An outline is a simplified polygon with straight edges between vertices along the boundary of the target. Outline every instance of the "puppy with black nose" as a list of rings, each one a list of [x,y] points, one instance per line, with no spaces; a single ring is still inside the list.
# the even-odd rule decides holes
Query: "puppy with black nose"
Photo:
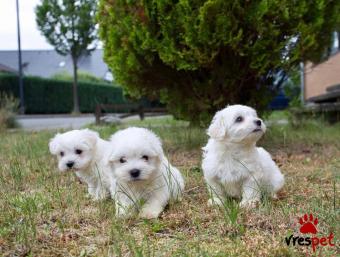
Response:
[[[109,196],[110,183],[106,175],[106,171],[109,167],[104,163],[107,159],[107,154],[111,148],[109,142],[101,139],[97,133],[88,129],[81,130],[74,130],[61,134],[56,134],[50,141],[49,145],[50,153],[58,157],[58,167],[61,172],[70,171],[74,171],[79,178],[88,185],[88,194],[95,200],[103,199]]]
[[[111,138],[111,142],[114,148],[108,159],[111,167],[110,176],[113,182],[113,187],[110,191],[116,200],[116,215],[120,217],[126,217],[138,211],[140,217],[149,219],[153,218],[157,218],[171,199],[175,200],[179,199],[184,188],[184,181],[182,176],[178,169],[172,166],[164,155],[160,139],[152,132],[149,129],[132,127],[116,132]]]
[[[246,207],[254,206],[260,200],[262,192],[268,192],[272,197],[276,197],[276,192],[280,190],[284,183],[284,177],[268,152],[261,147],[256,147],[256,142],[262,137],[266,130],[266,126],[258,116],[255,110],[247,106],[241,105],[231,105],[215,114],[214,118],[207,131],[210,138],[207,144],[203,149],[203,158],[202,167],[204,175],[211,197],[207,203],[221,205],[226,196],[242,198],[240,205]]]

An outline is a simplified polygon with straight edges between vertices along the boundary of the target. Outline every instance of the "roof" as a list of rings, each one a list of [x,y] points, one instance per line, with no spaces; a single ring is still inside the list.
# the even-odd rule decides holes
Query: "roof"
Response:
[[[73,71],[72,60],[70,56],[65,56],[59,55],[56,51],[52,50],[22,50],[22,62],[23,70],[24,74],[29,75],[43,77],[50,77],[57,73],[61,72],[66,71],[72,75]],[[108,66],[104,63],[103,58],[103,49],[96,49],[87,56],[81,58],[78,63],[78,70],[88,72],[95,76],[102,78],[107,78],[107,74],[109,70]],[[0,53],[0,64],[14,70],[18,70],[18,52],[15,50],[2,50]]]
[[[0,63],[0,72],[6,72],[13,73],[17,73],[17,70],[11,68],[7,66]]]

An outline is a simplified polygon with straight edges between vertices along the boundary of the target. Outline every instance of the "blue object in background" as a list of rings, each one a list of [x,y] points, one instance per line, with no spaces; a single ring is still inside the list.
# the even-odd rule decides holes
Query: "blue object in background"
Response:
[[[284,93],[283,89],[280,89],[280,90],[277,95],[272,101],[269,105],[269,109],[274,110],[282,110],[287,108],[289,104],[289,99]]]

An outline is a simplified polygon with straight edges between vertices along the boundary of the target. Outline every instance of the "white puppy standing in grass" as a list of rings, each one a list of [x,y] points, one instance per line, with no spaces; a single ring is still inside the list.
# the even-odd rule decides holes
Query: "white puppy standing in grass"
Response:
[[[256,111],[248,106],[238,105],[232,105],[216,113],[211,124],[208,129],[207,134],[211,137],[204,149],[202,167],[204,175],[211,197],[207,203],[221,205],[226,196],[242,198],[240,205],[246,207],[254,206],[261,198],[261,192],[265,191],[275,198],[276,192],[280,190],[284,183],[284,177],[268,152],[260,147],[256,147],[256,143],[266,131],[266,127],[262,120],[258,118]]]
[[[170,200],[176,200],[180,199],[184,186],[184,181],[182,176],[178,169],[172,166],[164,155],[160,139],[150,130],[143,128],[132,127],[117,132],[112,136],[111,141],[114,148],[108,159],[112,169],[110,174],[114,186],[110,194],[115,195],[116,203],[116,215],[120,217],[127,217],[139,210],[139,217],[150,219],[158,217]]]
[[[50,140],[49,146],[50,152],[58,157],[58,167],[61,172],[70,171],[75,171],[76,175],[80,178],[80,180],[86,183],[88,187],[88,194],[95,200],[106,199],[109,195],[110,186],[114,186],[109,180],[106,175],[108,171],[109,167],[106,162],[108,153],[109,153],[112,146],[109,142],[101,139],[97,133],[88,129],[83,129],[81,130],[74,130],[66,132],[62,134],[58,134]]]

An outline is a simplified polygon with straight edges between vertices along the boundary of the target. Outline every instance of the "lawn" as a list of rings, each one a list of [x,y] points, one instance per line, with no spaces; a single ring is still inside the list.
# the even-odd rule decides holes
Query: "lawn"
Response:
[[[55,159],[48,153],[48,142],[55,132],[30,133],[26,132],[4,132],[0,134],[0,256],[179,256],[339,256],[339,212],[340,124],[331,126],[318,121],[303,121],[298,128],[287,125],[273,125],[269,127],[266,136],[258,143],[270,152],[286,177],[286,184],[276,201],[264,199],[260,207],[248,210],[240,209],[236,201],[230,201],[221,209],[206,206],[208,197],[201,171],[201,148],[207,141],[204,129],[192,128],[185,122],[176,121],[170,118],[148,119],[142,122],[131,122],[115,127],[91,127],[99,132],[103,138],[107,138],[119,128],[134,125],[150,127],[163,139],[165,151],[172,163],[181,170],[186,180],[186,187],[182,202],[169,206],[159,219],[150,221],[137,219],[119,220],[115,219],[112,201],[93,202],[86,197],[86,187],[78,182],[74,174],[58,174]],[[317,238],[326,237],[332,232],[335,236],[336,246],[318,246],[314,254],[311,246],[287,245],[284,239],[290,235],[308,237],[299,233],[300,225],[297,221],[307,213],[311,213],[318,218]]]

